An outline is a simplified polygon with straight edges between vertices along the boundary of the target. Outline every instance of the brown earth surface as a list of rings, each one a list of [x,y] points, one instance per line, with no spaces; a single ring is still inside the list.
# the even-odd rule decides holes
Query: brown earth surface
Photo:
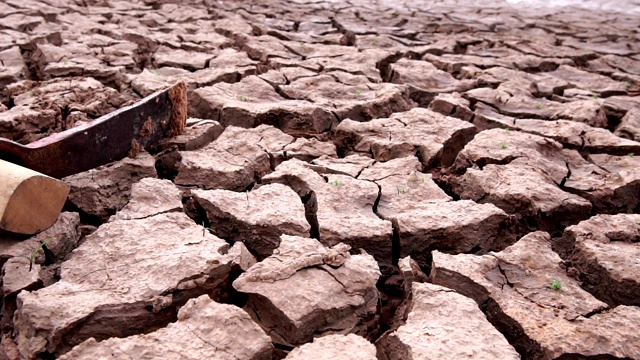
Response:
[[[54,226],[30,238],[0,232],[2,292],[0,359],[519,359],[640,359],[640,2],[636,0],[481,1],[445,0],[234,0],[3,0],[0,4],[0,136],[25,144],[86,123],[181,80],[188,85],[189,120],[186,132],[136,156],[62,179],[72,187],[65,209]]]

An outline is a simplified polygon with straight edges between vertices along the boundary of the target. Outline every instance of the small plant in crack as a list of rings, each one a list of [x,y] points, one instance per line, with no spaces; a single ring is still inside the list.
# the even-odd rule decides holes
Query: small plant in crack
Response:
[[[305,41],[299,41],[299,44],[304,46],[306,43]]]
[[[373,39],[372,41],[372,45],[377,46],[379,42],[377,39]]]
[[[509,128],[505,128],[504,131],[508,133],[512,131],[513,130]]]
[[[31,272],[33,267],[33,265],[39,252],[45,248],[46,244],[52,240],[53,239],[49,238],[38,245],[34,251],[32,251],[29,257],[23,256],[29,260],[29,272]]]
[[[332,181],[331,180],[330,184],[337,187],[340,187],[344,185],[339,179],[337,179]]]
[[[508,148],[508,146],[505,142],[501,142],[499,145],[500,149],[504,149],[503,150]]]
[[[206,227],[204,222],[202,222],[202,229],[203,237],[205,236],[207,231],[211,232],[214,231],[210,228]]]
[[[592,98],[595,100],[599,99],[600,96],[598,94],[594,94],[593,96],[592,94]]]
[[[406,187],[398,186],[397,187],[397,191],[398,195],[403,194],[409,191],[408,190]]]
[[[243,95],[239,95],[238,98],[240,101],[247,102],[251,102],[252,100],[250,98]]]
[[[636,156],[635,155],[635,153],[631,152],[627,154],[627,156],[632,157]]]
[[[550,289],[557,291],[562,291],[562,286],[560,281],[556,279],[555,279],[553,280],[552,280],[549,286]]]
[[[356,96],[360,96],[362,95],[362,91],[360,90],[355,90],[355,94]]]
[[[541,103],[537,103],[536,106],[537,109],[541,109],[543,106]]]

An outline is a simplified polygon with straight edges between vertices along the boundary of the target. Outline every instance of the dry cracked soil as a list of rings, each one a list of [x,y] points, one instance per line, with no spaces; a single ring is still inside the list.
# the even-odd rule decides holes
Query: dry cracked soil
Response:
[[[189,121],[186,132],[136,156],[63,179],[72,187],[65,209],[54,226],[30,238],[0,233],[2,292],[0,359],[381,359],[640,359],[640,5],[639,1],[569,1],[563,6],[538,1],[388,0],[237,0],[3,0],[0,4],[0,136],[25,144],[98,118],[180,80],[188,86]]]

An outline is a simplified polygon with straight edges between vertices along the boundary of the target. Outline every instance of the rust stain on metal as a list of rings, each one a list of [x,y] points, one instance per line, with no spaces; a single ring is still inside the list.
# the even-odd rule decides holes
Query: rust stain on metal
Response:
[[[129,150],[128,157],[131,158],[136,158],[139,153],[140,153],[141,147],[137,140],[133,139],[131,142],[131,149]]]
[[[168,90],[169,97],[172,107],[171,126],[168,133],[166,135],[170,137],[182,134],[186,128],[187,112],[187,89],[186,84],[182,81],[180,81]]]
[[[141,137],[145,137],[150,135],[154,133],[155,127],[151,117],[148,117],[146,121],[143,124],[139,133],[140,138]]]

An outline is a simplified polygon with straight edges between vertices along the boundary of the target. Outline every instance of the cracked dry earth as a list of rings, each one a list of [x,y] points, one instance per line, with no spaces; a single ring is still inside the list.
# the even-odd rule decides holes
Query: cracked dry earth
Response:
[[[143,0],[3,0],[0,4],[0,136],[25,144],[102,116],[182,79],[189,88],[189,118],[186,132],[134,157],[63,179],[72,187],[65,209],[54,226],[28,239],[1,233],[2,296],[0,359],[223,359],[640,359],[640,4],[637,0],[600,7],[542,6],[535,2],[418,1],[308,0],[285,1]],[[30,270],[28,257],[42,241],[48,241]]]

